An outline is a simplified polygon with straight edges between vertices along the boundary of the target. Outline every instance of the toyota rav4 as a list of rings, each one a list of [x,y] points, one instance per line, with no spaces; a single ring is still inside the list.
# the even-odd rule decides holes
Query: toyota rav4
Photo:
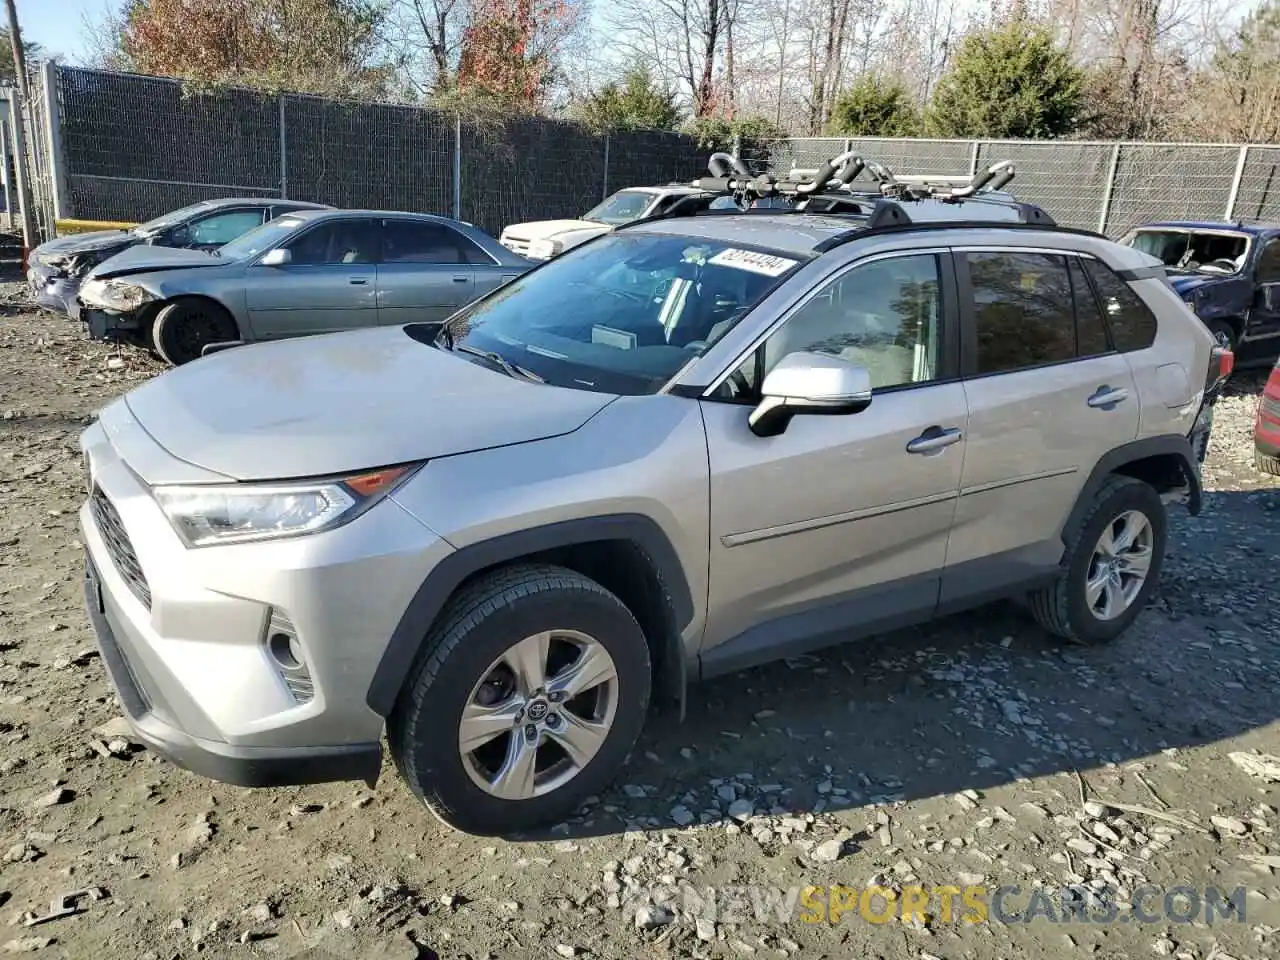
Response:
[[[682,701],[692,681],[1015,596],[1050,633],[1083,644],[1111,642],[1133,623],[1156,590],[1167,541],[1166,502],[1200,508],[1199,464],[1210,427],[1211,396],[1232,361],[1169,285],[1160,261],[1094,234],[1057,227],[1038,209],[984,198],[900,198],[857,213],[671,213],[619,228],[538,267],[442,322],[418,323],[229,349],[160,376],[106,407],[83,437],[90,495],[80,515],[87,554],[85,594],[107,668],[139,738],[183,767],[233,784],[277,785],[379,777],[383,734],[407,786],[449,825],[476,833],[504,833],[560,820],[616,776],[657,697]]]

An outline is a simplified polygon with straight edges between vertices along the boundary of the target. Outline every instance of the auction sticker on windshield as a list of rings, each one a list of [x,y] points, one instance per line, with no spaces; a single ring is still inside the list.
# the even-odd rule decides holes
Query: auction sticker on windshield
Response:
[[[784,257],[735,248],[730,248],[717,253],[709,259],[708,263],[744,270],[772,277],[780,276],[794,266],[798,261]]]

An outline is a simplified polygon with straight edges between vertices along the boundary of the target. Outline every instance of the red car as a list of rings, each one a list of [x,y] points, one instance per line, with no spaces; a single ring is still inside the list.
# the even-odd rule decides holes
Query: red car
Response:
[[[1280,476],[1280,359],[1271,372],[1258,405],[1255,423],[1255,465],[1260,471],[1270,474]]]

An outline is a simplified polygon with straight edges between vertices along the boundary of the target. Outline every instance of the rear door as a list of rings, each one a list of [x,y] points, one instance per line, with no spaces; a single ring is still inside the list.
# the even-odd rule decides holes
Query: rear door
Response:
[[[1256,290],[1252,308],[1249,313],[1246,335],[1248,340],[1272,340],[1280,335],[1280,237],[1273,236],[1260,242],[1264,244],[1255,259],[1256,266],[1254,271]]]
[[[1106,452],[1137,437],[1140,404],[1128,362],[1111,347],[1101,310],[1076,256],[1022,249],[985,249],[956,250],[964,329],[962,364],[969,417],[964,466],[954,528],[950,537],[940,608],[985,594],[999,595],[1005,588],[1056,567],[1063,552],[1060,530],[1091,470]]]
[[[292,255],[289,263],[278,266],[250,265],[246,270],[246,300],[251,322],[257,339],[273,339],[330,332],[377,324],[376,294],[378,234],[377,221],[367,218],[326,219],[308,228],[283,245]]]
[[[378,323],[397,324],[443,320],[474,298],[476,283],[472,257],[462,244],[474,245],[456,231],[438,222],[396,218],[382,220],[382,252],[377,272],[378,302]]]

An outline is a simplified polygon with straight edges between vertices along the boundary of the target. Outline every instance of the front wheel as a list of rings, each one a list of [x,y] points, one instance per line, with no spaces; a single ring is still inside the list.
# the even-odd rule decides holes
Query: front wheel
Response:
[[[1142,481],[1122,475],[1111,475],[1099,489],[1084,516],[1067,535],[1067,567],[1054,583],[1030,595],[1031,611],[1043,628],[1060,637],[1085,645],[1110,642],[1126,630],[1146,605],[1161,573],[1167,534],[1167,514],[1157,490]]]
[[[239,335],[235,321],[225,309],[215,302],[201,298],[191,297],[178,299],[166,305],[157,313],[152,328],[151,337],[155,350],[165,361],[175,366],[185,364],[202,356],[204,347],[211,344],[236,340]]]
[[[626,605],[597,583],[573,571],[548,565],[521,565],[483,577],[451,600],[427,639],[423,654],[387,724],[392,755],[411,790],[445,823],[466,832],[489,835],[524,831],[560,821],[614,778],[642,729],[649,700],[652,672],[645,637]]]

